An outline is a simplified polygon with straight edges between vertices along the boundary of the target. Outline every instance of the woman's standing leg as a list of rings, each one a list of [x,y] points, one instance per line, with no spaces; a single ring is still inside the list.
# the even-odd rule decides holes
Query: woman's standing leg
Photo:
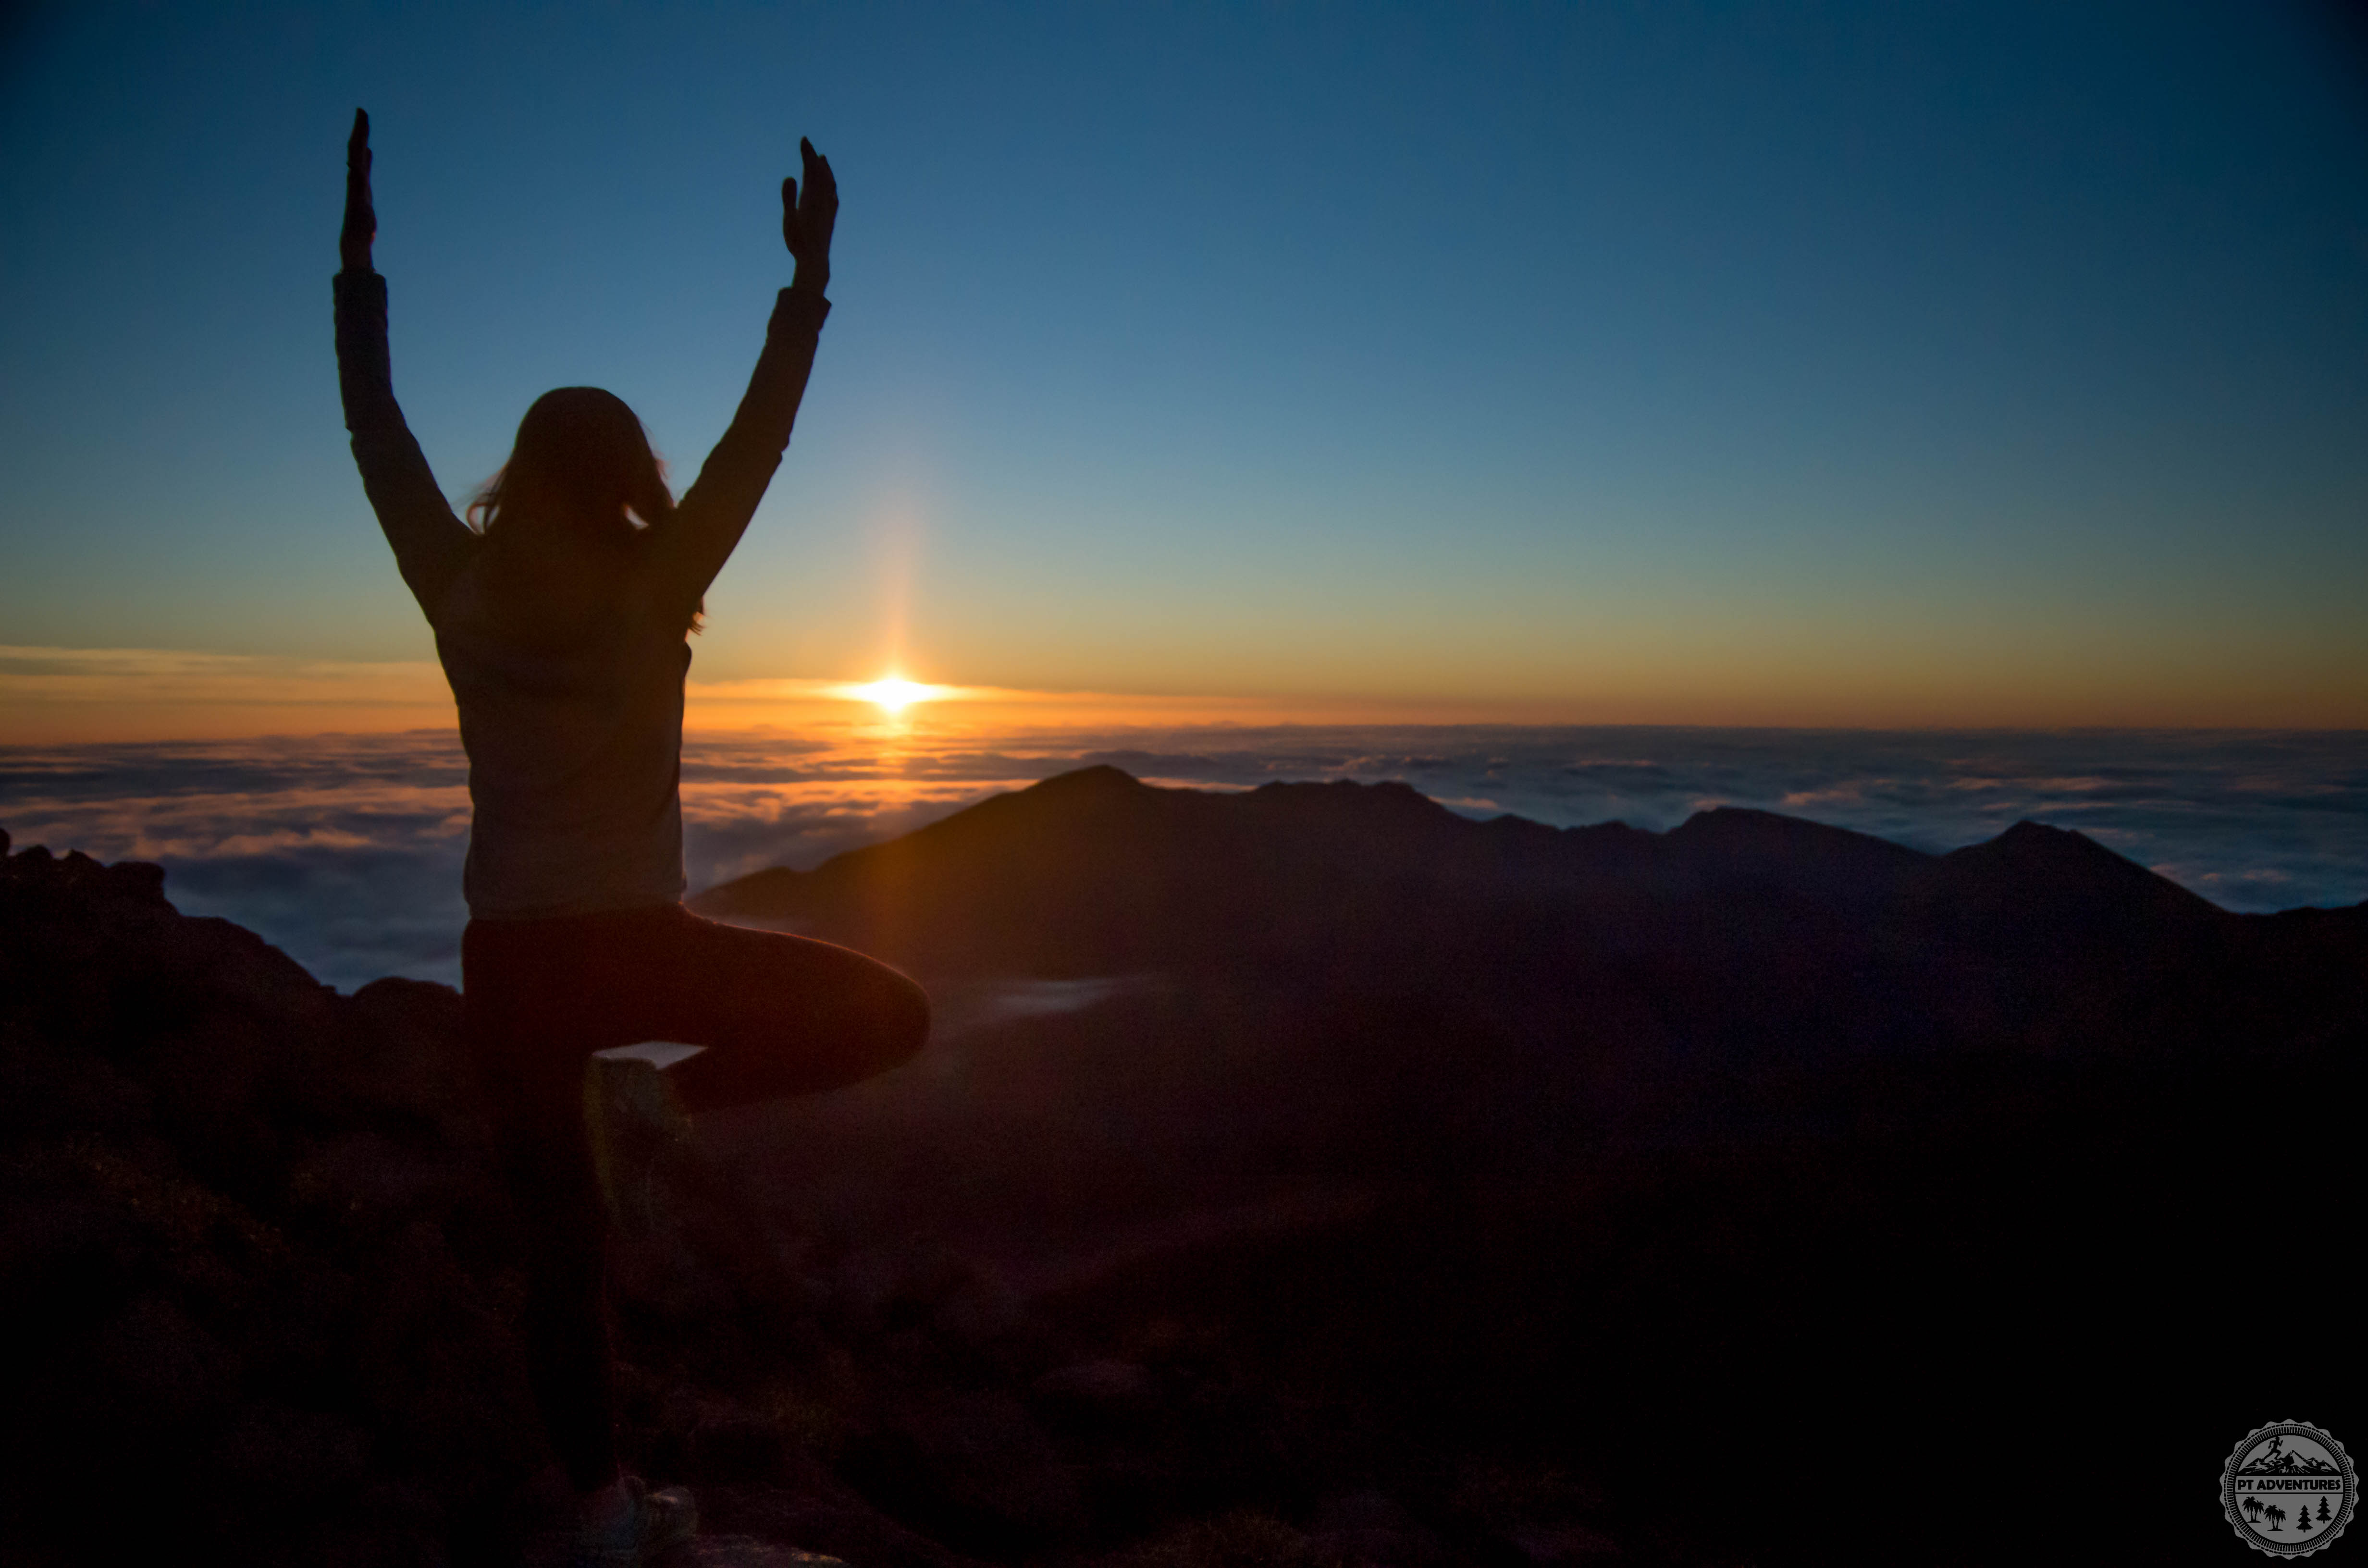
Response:
[[[555,1451],[579,1494],[612,1486],[619,1475],[613,1421],[612,1349],[605,1290],[606,1216],[583,1116],[583,1076],[586,1056],[611,1042],[596,1035],[597,1017],[577,1006],[582,932],[575,922],[471,923],[463,940],[464,1000],[468,1031],[500,1162],[519,1227],[528,1282],[521,1329],[529,1380]]]

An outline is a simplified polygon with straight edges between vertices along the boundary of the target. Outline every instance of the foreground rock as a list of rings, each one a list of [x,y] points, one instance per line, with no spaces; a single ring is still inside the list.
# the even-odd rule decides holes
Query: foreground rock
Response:
[[[0,1558],[14,1563],[180,1561],[194,1541],[236,1542],[243,1563],[516,1562],[543,1531],[555,1484],[524,1381],[513,1317],[521,1289],[509,1216],[490,1170],[461,1051],[458,997],[446,987],[387,979],[341,997],[245,929],[174,912],[154,866],[105,866],[34,848],[0,859],[0,1321],[15,1351],[0,1368]],[[629,1314],[643,1328],[697,1323],[697,1335],[636,1337],[630,1428],[643,1455],[744,1483],[715,1513],[795,1521],[811,1540],[716,1542],[699,1562],[799,1562],[791,1548],[846,1542],[872,1562],[946,1565],[954,1556],[890,1522],[804,1452],[779,1414],[748,1409],[690,1374],[702,1369],[792,1403],[824,1341],[780,1266],[752,1259],[751,1226],[698,1163],[679,1153],[647,1190],[670,1207],[663,1223],[628,1233]]]

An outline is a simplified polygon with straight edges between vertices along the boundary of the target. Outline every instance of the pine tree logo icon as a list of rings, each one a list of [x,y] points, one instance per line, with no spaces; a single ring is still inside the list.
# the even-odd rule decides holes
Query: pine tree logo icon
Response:
[[[2328,1433],[2306,1423],[2281,1422],[2264,1426],[2244,1437],[2223,1468],[2222,1496],[2225,1516],[2241,1540],[2268,1555],[2309,1556],[2337,1540],[2352,1517],[2357,1496],[2357,1474],[2342,1446]]]

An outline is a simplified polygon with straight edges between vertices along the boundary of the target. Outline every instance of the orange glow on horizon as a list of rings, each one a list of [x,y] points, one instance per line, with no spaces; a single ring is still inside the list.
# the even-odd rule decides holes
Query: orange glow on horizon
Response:
[[[1764,659],[1762,665],[1668,654],[1579,665],[1564,689],[1481,699],[1441,678],[1432,690],[1290,692],[1156,690],[1061,689],[921,683],[894,665],[874,680],[761,677],[689,681],[686,723],[692,730],[777,729],[834,733],[887,727],[939,734],[1099,729],[1404,723],[1607,724],[1897,729],[2203,728],[2358,729],[2368,722],[2368,688],[2352,666],[2309,665],[2305,675],[2273,682],[2244,664],[2215,669],[2202,659],[2157,671],[2132,659],[1975,668],[1928,659]],[[455,714],[441,672],[431,660],[364,663],[169,650],[0,646],[0,745],[451,729]]]

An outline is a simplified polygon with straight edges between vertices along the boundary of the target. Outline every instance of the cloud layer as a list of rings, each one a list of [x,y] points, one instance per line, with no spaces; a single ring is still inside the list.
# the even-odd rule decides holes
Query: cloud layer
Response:
[[[1241,789],[1281,778],[1401,779],[1468,815],[1515,813],[1562,826],[1615,819],[1658,831],[1718,803],[1774,809],[1941,852],[1988,838],[2022,817],[2078,829],[2229,908],[2250,912],[2368,899],[2368,735],[2358,733],[1913,733],[1448,726],[1255,728],[1208,725],[1110,731],[846,730],[821,738],[765,732],[693,733],[683,770],[688,872],[696,888],[775,863],[807,869],[843,850],[911,829],[992,793],[1089,763],[1109,762],[1156,783]],[[448,731],[278,740],[0,747],[0,820],[17,842],[165,864],[170,895],[187,912],[226,915],[258,929],[329,982],[348,988],[387,972],[456,982],[468,813],[465,757]]]

